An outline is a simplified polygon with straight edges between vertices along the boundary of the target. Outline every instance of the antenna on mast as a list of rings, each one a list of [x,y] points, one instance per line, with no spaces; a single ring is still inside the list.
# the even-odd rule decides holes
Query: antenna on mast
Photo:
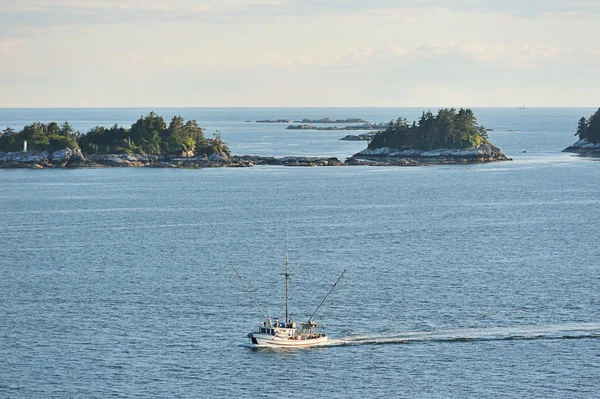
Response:
[[[241,276],[231,260],[230,259],[230,263],[234,270],[236,274],[242,283],[257,307],[263,317],[266,322],[267,318],[262,310],[259,305],[249,288]]]

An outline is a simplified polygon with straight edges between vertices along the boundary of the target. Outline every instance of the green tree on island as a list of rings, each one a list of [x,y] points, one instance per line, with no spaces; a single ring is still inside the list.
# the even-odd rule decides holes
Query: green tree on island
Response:
[[[212,142],[204,137],[204,129],[198,125],[197,120],[190,120],[186,121],[179,115],[173,117],[168,125],[162,116],[150,111],[148,115],[142,116],[128,129],[115,125],[109,129],[97,127],[81,137],[80,144],[83,150],[90,153],[105,153],[116,152],[143,153],[154,155],[187,156],[206,154],[210,155],[215,152],[230,152],[225,144],[213,150]]]
[[[144,153],[152,155],[177,156],[187,156],[207,154],[229,154],[229,148],[220,138],[220,134],[216,134],[214,138],[205,139],[204,134],[204,129],[194,120],[185,121],[180,115],[173,116],[168,126],[163,117],[151,111],[147,116],[142,115],[129,129],[116,125],[109,128],[98,126],[94,127],[84,134],[74,131],[70,124],[66,122],[59,126],[56,122],[45,124],[38,122],[25,126],[22,131],[16,132],[11,128],[6,128],[0,135],[0,151],[7,152],[21,151],[25,139],[28,143],[28,148],[32,151],[54,151],[65,148],[80,149],[86,153]]]
[[[67,129],[64,124],[62,129],[57,123],[53,122],[46,124],[39,122],[35,122],[27,125],[18,133],[11,128],[6,128],[0,136],[0,151],[9,152],[21,151],[23,147],[23,141],[28,141],[28,150],[35,151],[54,151],[67,148],[78,149],[79,147],[77,143],[78,132],[73,132],[73,129],[66,123]]]
[[[439,148],[461,148],[489,144],[487,132],[483,126],[478,126],[476,117],[471,109],[461,109],[457,111],[453,108],[441,108],[435,117],[430,111],[423,112],[419,120],[410,124],[406,118],[398,118],[395,122],[391,121],[387,129],[376,134],[368,146],[369,149],[388,147],[402,150],[407,149],[433,150]]]
[[[578,122],[578,126],[576,135],[578,136],[580,140],[586,140],[592,143],[600,143],[600,107],[596,112],[587,119],[583,116]]]

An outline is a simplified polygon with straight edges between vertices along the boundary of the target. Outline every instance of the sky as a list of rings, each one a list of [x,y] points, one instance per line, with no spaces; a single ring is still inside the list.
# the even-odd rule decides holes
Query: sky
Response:
[[[397,107],[516,107],[599,107],[600,79],[600,0],[443,0],[122,0],[0,0],[0,107]]]

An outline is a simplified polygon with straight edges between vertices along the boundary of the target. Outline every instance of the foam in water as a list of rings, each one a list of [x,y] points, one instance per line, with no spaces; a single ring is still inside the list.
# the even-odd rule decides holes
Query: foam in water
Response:
[[[353,335],[339,339],[330,339],[327,346],[395,344],[404,344],[424,342],[455,342],[478,341],[487,341],[549,339],[581,339],[600,338],[600,323],[581,323],[573,324],[538,325],[461,329],[418,332],[405,332],[385,334]]]

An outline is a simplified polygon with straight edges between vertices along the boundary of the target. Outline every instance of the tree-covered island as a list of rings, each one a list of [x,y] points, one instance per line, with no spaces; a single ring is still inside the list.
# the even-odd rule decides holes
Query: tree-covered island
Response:
[[[88,133],[75,132],[69,123],[65,122],[59,126],[55,121],[47,124],[36,122],[26,126],[19,133],[8,127],[0,135],[0,151],[5,152],[21,151],[23,147],[23,141],[27,141],[27,148],[32,151],[55,151],[67,148],[73,150],[80,149],[86,154],[105,153],[130,153],[154,155],[169,155],[190,156],[198,154],[221,154],[230,152],[227,146],[218,136],[208,139],[204,137],[204,129],[194,120],[185,121],[181,116],[173,116],[168,126],[163,117],[152,112],[145,116],[141,116],[129,129],[115,125],[109,128],[98,126],[94,127]]]
[[[587,119],[583,116],[578,122],[577,131],[575,134],[579,139],[577,142],[563,150],[565,152],[577,153],[584,156],[600,156],[600,108]]]
[[[423,112],[418,121],[409,122],[406,118],[399,118],[390,122],[387,128],[374,135],[367,148],[348,159],[348,163],[368,163],[372,162],[388,164],[409,165],[440,163],[455,163],[488,162],[510,160],[500,150],[489,142],[487,131],[484,126],[479,126],[472,110],[467,109],[441,108],[435,116],[431,111]]]
[[[86,133],[76,132],[67,121],[60,125],[55,122],[46,123],[36,122],[26,126],[19,132],[7,127],[0,134],[0,166],[9,167],[21,167],[29,165],[33,167],[80,166],[180,166],[182,162],[194,166],[212,163],[229,162],[230,151],[226,143],[221,140],[219,132],[211,138],[205,137],[203,128],[194,120],[185,121],[181,116],[173,116],[168,125],[163,117],[153,112],[142,116],[128,128],[116,125],[109,128],[98,125]]]

